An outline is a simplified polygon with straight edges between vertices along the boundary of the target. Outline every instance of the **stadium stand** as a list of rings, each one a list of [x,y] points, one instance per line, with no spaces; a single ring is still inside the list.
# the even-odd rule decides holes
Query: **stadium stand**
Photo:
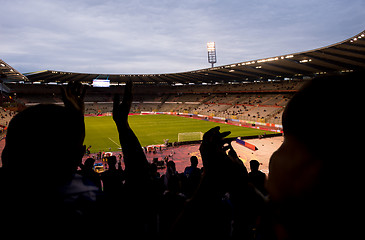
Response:
[[[350,166],[360,166],[361,156],[357,151],[363,146],[358,139],[358,131],[341,131],[337,121],[326,121],[325,129],[312,118],[333,119],[341,115],[341,111],[355,113],[364,105],[361,96],[362,88],[357,88],[364,77],[365,35],[361,33],[354,37],[327,47],[297,54],[292,54],[183,73],[148,75],[111,75],[110,79],[118,85],[107,88],[90,88],[83,100],[80,94],[61,98],[59,86],[70,81],[78,81],[89,85],[99,74],[70,73],[55,71],[44,71],[24,76],[0,60],[1,78],[6,80],[10,91],[2,93],[1,123],[7,124],[8,120],[14,115],[13,110],[42,103],[62,104],[62,98],[67,107],[47,105],[31,107],[16,116],[10,124],[5,154],[6,160],[0,171],[0,188],[4,217],[0,219],[4,234],[19,234],[28,237],[53,233],[65,234],[78,233],[82,236],[96,237],[99,233],[92,228],[96,222],[100,228],[102,237],[116,236],[171,239],[177,236],[181,238],[258,239],[324,239],[337,237],[355,239],[362,228],[356,226],[358,211],[362,206],[359,189],[363,186],[362,174],[351,170]],[[154,163],[148,163],[142,147],[128,124],[128,114],[130,112],[153,111],[181,112],[235,119],[249,119],[270,123],[283,121],[285,136],[285,141],[272,156],[267,191],[269,198],[249,181],[248,171],[231,145],[222,139],[229,134],[220,132],[217,126],[205,133],[200,149],[204,170],[197,169],[194,163],[182,173],[177,172],[174,161],[167,161],[165,174],[160,176]],[[81,125],[73,133],[80,133],[75,138],[78,146],[67,156],[57,154],[59,144],[70,144],[68,131],[84,116],[71,107],[74,99],[86,101],[85,114],[100,114],[112,111],[112,95],[125,91],[123,104],[114,104],[116,122],[125,163],[124,171],[115,158],[108,158],[108,171],[93,180],[114,185],[114,190],[99,189],[100,184],[92,184],[87,162],[81,165],[80,175],[76,175],[76,161],[68,166],[60,164],[64,159],[80,160],[83,148],[79,138],[84,132]],[[129,79],[136,84],[133,104],[131,98],[131,88],[123,86]],[[21,151],[16,136],[29,142],[21,146],[29,151]],[[35,168],[31,160],[41,158],[44,162]],[[45,124],[51,129],[62,131],[52,136],[53,131],[46,131]],[[68,127],[63,126],[63,117],[69,116]],[[78,107],[83,110],[83,103],[78,102]],[[28,127],[28,121],[37,128]],[[58,161],[46,162],[53,157]],[[50,110],[61,115],[49,114]],[[42,149],[43,144],[50,148]],[[40,222],[33,220],[41,217]],[[59,130],[60,125],[66,129]]]
[[[237,85],[233,91],[231,86],[210,86],[203,88],[200,86],[176,86],[172,87],[164,86],[162,90],[160,86],[149,86],[149,93],[145,93],[143,86],[137,86],[132,111],[136,113],[144,111],[155,112],[177,112],[246,120],[256,120],[269,123],[279,123],[282,110],[290,98],[306,80],[297,80],[274,83],[248,83]],[[61,103],[59,86],[49,85],[17,84],[8,84],[13,91],[17,93],[16,98],[18,101],[27,105],[32,105],[40,103]],[[118,91],[123,86],[115,86],[105,89],[100,89],[90,88],[85,99],[87,114],[101,114],[111,112],[112,108],[112,92]],[[288,89],[292,92],[287,93]]]

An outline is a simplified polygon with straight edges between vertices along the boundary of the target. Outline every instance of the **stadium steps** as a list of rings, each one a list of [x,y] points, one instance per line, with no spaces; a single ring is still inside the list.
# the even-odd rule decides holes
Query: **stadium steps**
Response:
[[[282,96],[279,94],[277,95],[276,95],[272,97],[271,97],[265,101],[260,104],[261,105],[266,105],[266,103],[267,103],[273,100],[273,99],[277,99],[275,98]],[[273,104],[269,104],[267,105],[271,105]]]
[[[281,106],[279,105],[287,100],[285,99],[284,97],[282,100],[277,103],[277,105]]]
[[[156,106],[158,107],[156,107],[158,111],[160,110],[163,105],[164,105],[166,101],[171,95],[172,94],[165,94],[161,99],[161,103]]]
[[[281,107],[279,108],[267,116],[265,118],[265,122],[275,122],[275,117],[279,115],[284,111],[284,107]]]

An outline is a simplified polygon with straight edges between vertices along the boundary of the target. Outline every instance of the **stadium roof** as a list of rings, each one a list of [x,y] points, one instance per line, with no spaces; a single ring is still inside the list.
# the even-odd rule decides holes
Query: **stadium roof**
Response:
[[[79,73],[47,70],[25,74],[26,78],[21,80],[22,74],[18,80],[25,81],[47,83],[56,83],[61,84],[73,80],[78,80],[84,83],[92,83],[93,79],[108,79],[113,83],[124,83],[130,79],[137,84],[190,84],[239,82],[260,80],[293,78],[312,77],[322,74],[348,72],[361,70],[365,70],[365,30],[355,36],[338,43],[324,47],[308,51],[290,54],[243,62],[235,63],[227,65],[185,72],[161,74],[97,74]],[[12,79],[13,75],[7,78]]]
[[[13,68],[1,59],[0,60],[0,78],[1,80],[6,82],[17,81],[24,81],[28,80],[26,77],[15,69]]]

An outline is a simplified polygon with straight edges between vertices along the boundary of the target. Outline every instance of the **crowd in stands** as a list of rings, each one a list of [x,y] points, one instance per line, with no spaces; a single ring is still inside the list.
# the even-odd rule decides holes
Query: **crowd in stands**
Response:
[[[88,159],[82,166],[81,161],[85,148],[83,141],[85,136],[84,113],[85,88],[79,83],[72,82],[62,90],[63,106],[48,104],[32,106],[17,114],[10,122],[5,147],[2,154],[3,166],[0,170],[0,202],[1,210],[0,223],[3,235],[15,238],[46,237],[63,237],[84,239],[104,237],[143,239],[159,238],[166,239],[330,239],[338,238],[356,239],[361,229],[356,223],[361,222],[359,212],[363,205],[360,195],[363,184],[363,175],[343,166],[360,166],[360,154],[349,149],[360,149],[360,142],[341,141],[341,148],[334,149],[339,139],[346,140],[359,136],[353,131],[333,131],[337,126],[330,121],[325,129],[312,121],[313,114],[321,117],[337,115],[336,109],[344,104],[338,96],[342,93],[351,93],[353,103],[350,110],[359,108],[361,94],[351,83],[362,79],[364,75],[352,74],[348,76],[325,77],[312,80],[291,98],[283,113],[284,143],[271,157],[268,178],[258,170],[258,161],[250,161],[251,172],[246,169],[227,138],[230,132],[221,132],[219,127],[212,128],[204,134],[200,147],[203,169],[197,169],[197,158],[191,157],[191,165],[182,173],[176,172],[174,161],[169,161],[164,175],[159,177],[156,166],[148,162],[137,137],[129,126],[128,115],[132,106],[132,83],[128,81],[121,103],[118,94],[113,99],[113,119],[117,127],[125,165],[123,170],[114,157],[108,159],[109,169],[99,176],[92,169],[94,159]],[[82,171],[76,173],[79,165]]]
[[[15,114],[15,112],[4,108],[0,107],[0,130],[3,131],[8,125],[10,121]]]
[[[306,81],[292,80],[290,81],[285,81],[254,83],[203,85],[171,86],[137,86],[131,112],[140,112],[144,111],[153,112],[177,112],[222,117],[230,119],[236,119],[267,122],[272,123],[280,123],[283,109],[295,91],[297,91]],[[37,103],[57,103],[62,102],[61,97],[58,93],[58,86],[50,85],[38,85],[34,86],[29,84],[20,86],[14,84],[9,86],[17,93],[17,98],[27,105],[33,105]],[[119,86],[113,86],[107,89],[92,88],[85,98],[86,106],[85,113],[95,115],[112,112],[112,94],[123,88]]]

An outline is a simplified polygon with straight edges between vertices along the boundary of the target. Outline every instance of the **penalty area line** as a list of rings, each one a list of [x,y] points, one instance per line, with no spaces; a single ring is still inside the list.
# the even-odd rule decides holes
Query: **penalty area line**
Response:
[[[116,145],[117,145],[120,150],[121,148],[121,146],[119,144],[109,137],[107,138]]]

